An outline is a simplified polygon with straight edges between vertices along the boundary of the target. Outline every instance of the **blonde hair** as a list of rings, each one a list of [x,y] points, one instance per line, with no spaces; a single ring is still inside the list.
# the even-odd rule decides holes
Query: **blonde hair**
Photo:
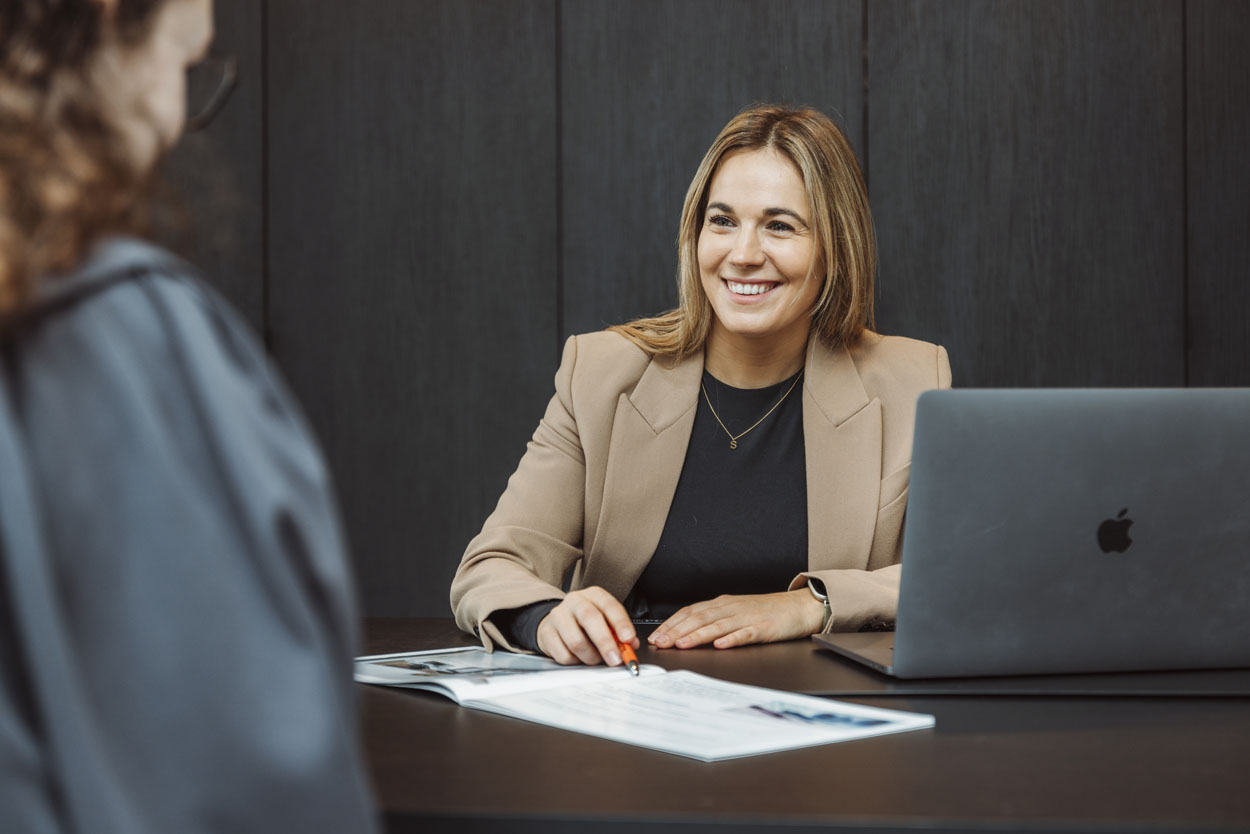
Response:
[[[678,275],[679,307],[654,317],[637,319],[612,328],[652,355],[680,357],[703,349],[714,315],[701,283],[697,252],[711,181],[724,158],[733,151],[769,149],[779,153],[791,161],[800,172],[810,204],[816,248],[815,261],[823,286],[812,312],[812,329],[826,345],[834,348],[853,342],[873,324],[873,290],[876,267],[876,246],[865,184],[850,142],[832,120],[816,110],[760,104],[744,109],[721,130],[700,164],[686,194],[678,233]]]

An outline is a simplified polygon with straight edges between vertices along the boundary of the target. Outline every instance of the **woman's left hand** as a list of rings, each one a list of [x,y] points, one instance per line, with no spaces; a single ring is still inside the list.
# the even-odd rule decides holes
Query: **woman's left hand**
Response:
[[[663,623],[648,638],[648,642],[658,648],[690,648],[711,642],[716,648],[728,648],[748,644],[781,641],[807,636],[820,630],[823,618],[823,605],[805,588],[791,591],[759,595],[725,595],[682,608]]]

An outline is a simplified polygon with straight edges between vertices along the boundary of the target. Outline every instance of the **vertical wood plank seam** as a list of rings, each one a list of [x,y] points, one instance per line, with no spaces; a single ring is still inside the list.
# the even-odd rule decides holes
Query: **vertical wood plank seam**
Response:
[[[260,179],[260,213],[262,308],[261,312],[263,344],[267,353],[272,356],[274,351],[272,327],[270,312],[270,286],[271,282],[269,236],[270,232],[269,157],[269,29],[268,22],[269,0],[260,0],[260,146]]]
[[[556,259],[555,362],[559,362],[562,352],[564,325],[564,235],[563,160],[562,43],[562,0],[553,0],[555,37],[554,83],[555,95],[555,192]]]
[[[869,19],[868,0],[863,0],[861,24],[862,30],[861,52],[862,110],[861,144],[863,159],[863,174],[865,182],[865,187],[868,191],[871,201],[869,159],[869,88],[870,84],[869,73]]]
[[[1189,54],[1188,29],[1190,2],[1186,0],[1182,3],[1181,51],[1182,109],[1183,201],[1182,213],[1183,231],[1182,249],[1183,253],[1183,321],[1182,325],[1183,345],[1183,377],[1185,387],[1190,387],[1191,381],[1192,348],[1191,341],[1191,317],[1190,295],[1191,291],[1190,260],[1190,242],[1191,230],[1189,212],[1191,199],[1190,186],[1189,121],[1190,117],[1188,105]]]

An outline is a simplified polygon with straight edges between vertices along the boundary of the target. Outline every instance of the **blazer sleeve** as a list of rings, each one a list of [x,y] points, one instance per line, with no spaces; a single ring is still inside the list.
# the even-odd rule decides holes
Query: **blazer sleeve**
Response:
[[[517,608],[540,601],[563,599],[565,579],[582,558],[585,500],[586,465],[574,408],[573,387],[578,348],[576,335],[567,341],[555,380],[556,391],[493,513],[486,520],[482,530],[468,545],[451,586],[451,604],[458,627],[479,636],[487,650],[499,645],[514,651],[521,651],[490,618],[492,612]]]
[[[941,345],[933,347],[933,366],[918,385],[908,385],[902,392],[889,395],[889,408],[906,410],[907,419],[890,435],[882,440],[887,443],[906,444],[906,462],[884,475],[881,482],[880,499],[872,549],[867,559],[868,569],[840,569],[803,572],[792,581],[790,590],[803,588],[811,578],[823,585],[830,602],[831,616],[825,630],[829,632],[857,631],[894,623],[896,618],[901,566],[903,524],[906,507],[910,462],[910,452],[916,401],[923,390],[951,388],[951,371],[947,351]]]

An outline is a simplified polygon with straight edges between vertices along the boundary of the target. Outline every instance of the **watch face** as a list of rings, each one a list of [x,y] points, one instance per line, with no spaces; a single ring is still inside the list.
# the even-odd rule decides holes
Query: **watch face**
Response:
[[[828,601],[827,595],[824,591],[823,587],[823,583],[820,583],[818,588],[818,581],[814,579],[808,579],[808,587],[811,593],[819,600],[826,602]]]

